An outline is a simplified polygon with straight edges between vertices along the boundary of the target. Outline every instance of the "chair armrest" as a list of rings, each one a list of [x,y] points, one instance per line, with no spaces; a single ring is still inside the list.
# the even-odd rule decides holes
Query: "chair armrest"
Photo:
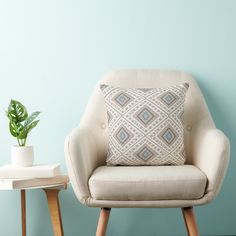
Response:
[[[207,175],[208,181],[206,189],[206,193],[211,193],[213,199],[217,195],[220,189],[223,182],[226,171],[228,166],[230,154],[230,144],[228,139],[223,132],[215,128],[211,128],[209,129],[204,129],[196,133],[198,133],[192,142],[193,142],[192,151],[192,163],[199,168]]]
[[[97,153],[96,141],[94,135],[88,127],[83,127],[79,126],[81,127],[76,128],[67,136],[65,141],[64,148],[66,163],[70,180],[75,194],[81,203],[86,204],[86,198],[90,197],[90,193],[88,185],[88,181],[94,169],[98,166]]]

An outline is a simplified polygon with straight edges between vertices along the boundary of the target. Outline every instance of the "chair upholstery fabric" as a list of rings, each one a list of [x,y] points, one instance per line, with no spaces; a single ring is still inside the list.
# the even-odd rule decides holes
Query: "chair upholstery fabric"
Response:
[[[88,104],[79,126],[72,131],[67,137],[65,141],[65,155],[68,172],[72,186],[77,197],[85,205],[95,207],[182,207],[206,204],[212,200],[216,196],[220,189],[228,166],[230,151],[229,141],[222,131],[216,129],[201,92],[195,80],[188,74],[184,72],[176,71],[144,70],[124,70],[122,71],[115,71],[107,75],[97,84]],[[157,88],[170,86],[187,82],[190,86],[186,97],[184,121],[185,125],[184,136],[187,164],[193,165],[199,168],[207,177],[207,183],[204,194],[200,199],[170,199],[137,201],[133,200],[125,201],[117,199],[115,200],[99,200],[92,198],[88,181],[94,171],[97,167],[105,165],[107,148],[107,130],[106,111],[103,96],[99,88],[100,84],[108,84],[113,86],[129,88],[133,88],[141,87],[146,88],[155,87]]]
[[[146,200],[173,200],[194,199],[198,199],[202,197],[205,191],[207,179],[204,173],[196,167],[192,165],[183,165],[179,166],[140,166],[136,167],[132,166],[102,166],[97,168],[92,175],[89,181],[89,186],[92,198],[99,200],[145,201]]]

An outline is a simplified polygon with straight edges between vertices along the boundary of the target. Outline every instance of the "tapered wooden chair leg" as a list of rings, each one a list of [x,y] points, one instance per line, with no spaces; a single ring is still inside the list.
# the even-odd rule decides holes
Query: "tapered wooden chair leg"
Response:
[[[45,192],[47,197],[48,205],[51,217],[52,224],[54,233],[54,236],[62,236],[64,235],[63,230],[61,215],[60,209],[59,198],[58,199],[59,190],[57,189],[44,189]]]
[[[106,230],[109,218],[111,208],[101,208],[100,214],[97,227],[96,236],[105,236],[106,232]]]
[[[188,234],[188,236],[199,236],[199,234],[196,221],[195,219],[193,207],[185,207],[187,208],[182,208],[182,211],[186,227]]]

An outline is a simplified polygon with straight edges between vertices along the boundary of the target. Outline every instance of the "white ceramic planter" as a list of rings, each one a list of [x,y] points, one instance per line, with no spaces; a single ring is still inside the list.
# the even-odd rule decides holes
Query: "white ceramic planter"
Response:
[[[23,166],[24,167],[31,166],[33,165],[34,157],[33,146],[12,146],[11,151],[11,161],[13,165]]]

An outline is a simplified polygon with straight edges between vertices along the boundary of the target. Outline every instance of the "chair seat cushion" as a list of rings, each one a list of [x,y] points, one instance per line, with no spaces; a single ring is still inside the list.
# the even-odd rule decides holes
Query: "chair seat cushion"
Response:
[[[89,180],[89,187],[92,198],[99,200],[113,200],[132,201],[138,200],[142,201],[149,200],[176,200],[199,199],[204,195],[207,179],[206,175],[198,168],[192,165],[183,165],[179,166],[102,166],[97,168],[93,173]]]

